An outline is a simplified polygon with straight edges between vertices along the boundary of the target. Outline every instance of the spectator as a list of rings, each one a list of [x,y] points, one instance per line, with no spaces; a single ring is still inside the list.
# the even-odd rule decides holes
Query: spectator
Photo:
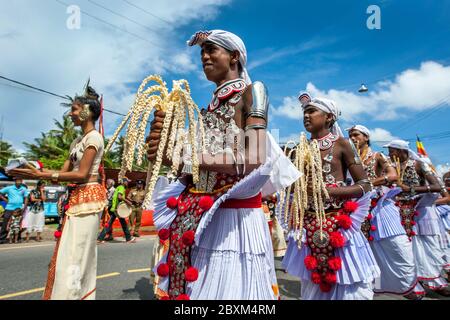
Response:
[[[114,195],[115,189],[115,181],[112,179],[108,179],[106,182],[107,191],[108,205],[108,209],[109,211],[112,205],[112,200]]]
[[[12,215],[9,221],[7,229],[9,230],[8,235],[9,239],[9,243],[18,243],[19,239],[18,238],[21,230],[22,214],[23,211],[21,209],[17,209],[12,212]]]
[[[25,213],[23,226],[26,230],[26,242],[29,242],[30,233],[37,232],[36,241],[41,242],[41,234],[45,225],[44,203],[46,200],[45,189],[45,182],[41,180],[38,183],[36,189],[31,191],[30,196],[30,201],[29,210]]]
[[[112,199],[110,210],[110,219],[107,224],[103,229],[98,237],[98,241],[101,243],[105,243],[105,241],[113,241],[113,235],[112,233],[113,229],[113,224],[116,218],[118,218],[124,233],[125,237],[127,243],[135,242],[135,237],[132,237],[129,231],[127,223],[125,219],[119,217],[116,213],[117,207],[121,202],[125,202],[129,205],[132,205],[128,201],[125,196],[126,192],[126,188],[128,187],[129,181],[127,178],[123,178],[120,185],[115,189]],[[105,238],[106,234],[109,237]]]
[[[25,209],[28,204],[28,198],[29,192],[26,187],[24,187],[22,183],[24,181],[20,178],[16,178],[14,185],[6,187],[0,190],[0,199],[8,202],[7,203],[0,232],[0,244],[6,243],[7,231],[8,224],[11,217],[13,213],[16,209],[21,209],[23,215]],[[6,199],[5,194],[7,197]]]
[[[139,230],[141,225],[142,213],[143,212],[142,205],[145,198],[144,181],[142,180],[137,180],[136,184],[136,188],[133,188],[129,193],[127,199],[132,205],[132,212],[129,219],[130,227],[130,231],[135,237],[139,237]]]

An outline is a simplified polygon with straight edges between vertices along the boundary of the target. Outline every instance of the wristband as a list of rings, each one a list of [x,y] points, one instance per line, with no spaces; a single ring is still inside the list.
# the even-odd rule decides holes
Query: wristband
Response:
[[[59,172],[54,172],[53,174],[52,172],[51,179],[52,181],[57,182],[58,182],[59,176]]]

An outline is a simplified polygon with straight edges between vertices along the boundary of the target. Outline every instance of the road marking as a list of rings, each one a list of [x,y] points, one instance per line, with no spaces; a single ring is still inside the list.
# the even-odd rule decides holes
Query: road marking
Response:
[[[149,268],[145,268],[143,269],[134,269],[126,271],[129,273],[147,272],[150,272],[151,269]]]
[[[8,294],[6,295],[0,296],[0,300],[5,299],[14,298],[14,297],[26,295],[34,293],[41,292],[45,290],[45,287],[41,288],[39,288],[23,291],[15,293]],[[116,272],[112,273],[106,274],[98,276],[97,275],[97,279],[102,279],[120,275],[120,273]]]
[[[0,300],[5,299],[7,299],[19,296],[35,293],[44,291],[46,289],[44,288],[36,288],[38,289],[33,289],[25,291],[14,293],[6,295],[0,296]]]
[[[39,247],[54,246],[54,243],[52,243],[50,244],[35,245],[29,246],[12,247],[8,248],[0,248],[0,251],[12,250],[17,249],[23,249]]]
[[[116,272],[112,273],[106,274],[105,275],[97,276],[97,279],[102,279],[106,278],[120,275],[120,273]]]

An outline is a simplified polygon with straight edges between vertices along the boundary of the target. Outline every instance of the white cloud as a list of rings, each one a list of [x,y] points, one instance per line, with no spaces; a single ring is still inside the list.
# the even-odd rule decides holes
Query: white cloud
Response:
[[[450,164],[448,163],[444,164],[441,164],[436,166],[436,170],[439,176],[441,177],[446,173],[450,171]]]
[[[145,29],[100,8],[85,0],[70,2],[80,6],[81,10],[128,31],[130,33],[123,32],[82,14],[81,19],[81,30],[69,30],[66,26],[66,20],[69,16],[66,12],[66,8],[56,1],[44,1],[17,0],[3,3],[0,12],[0,45],[2,49],[0,63],[1,75],[19,80],[63,95],[68,94],[80,93],[83,85],[89,76],[92,84],[99,92],[104,94],[106,107],[124,113],[128,110],[133,101],[136,88],[130,87],[131,83],[139,82],[148,75],[156,73],[177,78],[184,78],[187,73],[198,73],[199,64],[194,62],[195,52],[186,48],[187,35],[179,28],[194,22],[203,22],[213,19],[221,8],[232,0],[192,0],[188,1],[168,0],[153,1],[135,0],[129,1],[147,9],[169,23],[164,22],[133,7],[122,1],[95,0],[98,3],[149,28]],[[59,106],[60,100],[50,96],[37,94],[5,86],[6,82],[0,79],[0,114],[4,115],[4,138],[12,143],[17,149],[22,148],[22,141],[30,141],[42,131],[46,131],[53,127],[53,118],[60,118],[65,110]],[[120,119],[116,116],[106,113],[105,118],[107,133],[111,134]],[[137,34],[141,39],[133,36],[128,33]],[[157,30],[152,32],[147,29]]]
[[[395,120],[403,116],[405,110],[414,111],[419,111],[450,104],[450,66],[445,66],[433,61],[422,62],[419,69],[409,69],[402,72],[396,76],[394,80],[389,82],[383,81],[379,83],[366,95],[358,94],[350,91],[331,89],[327,91],[319,89],[311,82],[307,84],[306,90],[314,96],[320,96],[335,100],[337,104],[342,110],[342,118],[347,121],[353,121],[361,118],[363,114],[373,116],[373,120]],[[297,108],[295,108],[296,96],[284,97],[282,105],[276,108],[275,114],[281,117],[285,116],[294,119],[299,119]]]
[[[392,135],[392,133],[384,129],[380,128],[370,129],[371,133],[370,140],[380,146],[386,144],[392,140],[397,139],[399,139],[399,137]]]

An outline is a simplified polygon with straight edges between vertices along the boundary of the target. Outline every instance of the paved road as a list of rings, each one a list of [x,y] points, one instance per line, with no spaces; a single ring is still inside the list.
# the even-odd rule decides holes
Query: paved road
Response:
[[[152,250],[156,239],[156,236],[145,236],[138,239],[136,244],[125,244],[121,238],[115,238],[119,241],[99,245],[98,260],[97,300],[149,300],[153,297],[149,274],[149,269]],[[53,252],[55,242],[47,242],[43,243],[36,243],[13,245],[0,245],[0,268],[1,272],[0,283],[0,299],[33,300],[41,299],[43,288],[46,280],[48,263]],[[275,261],[282,300],[297,300],[300,293],[300,282],[295,278],[282,271],[280,259]],[[378,295],[374,299],[387,300],[395,300],[404,298],[391,295]],[[430,293],[427,299],[449,299]]]

